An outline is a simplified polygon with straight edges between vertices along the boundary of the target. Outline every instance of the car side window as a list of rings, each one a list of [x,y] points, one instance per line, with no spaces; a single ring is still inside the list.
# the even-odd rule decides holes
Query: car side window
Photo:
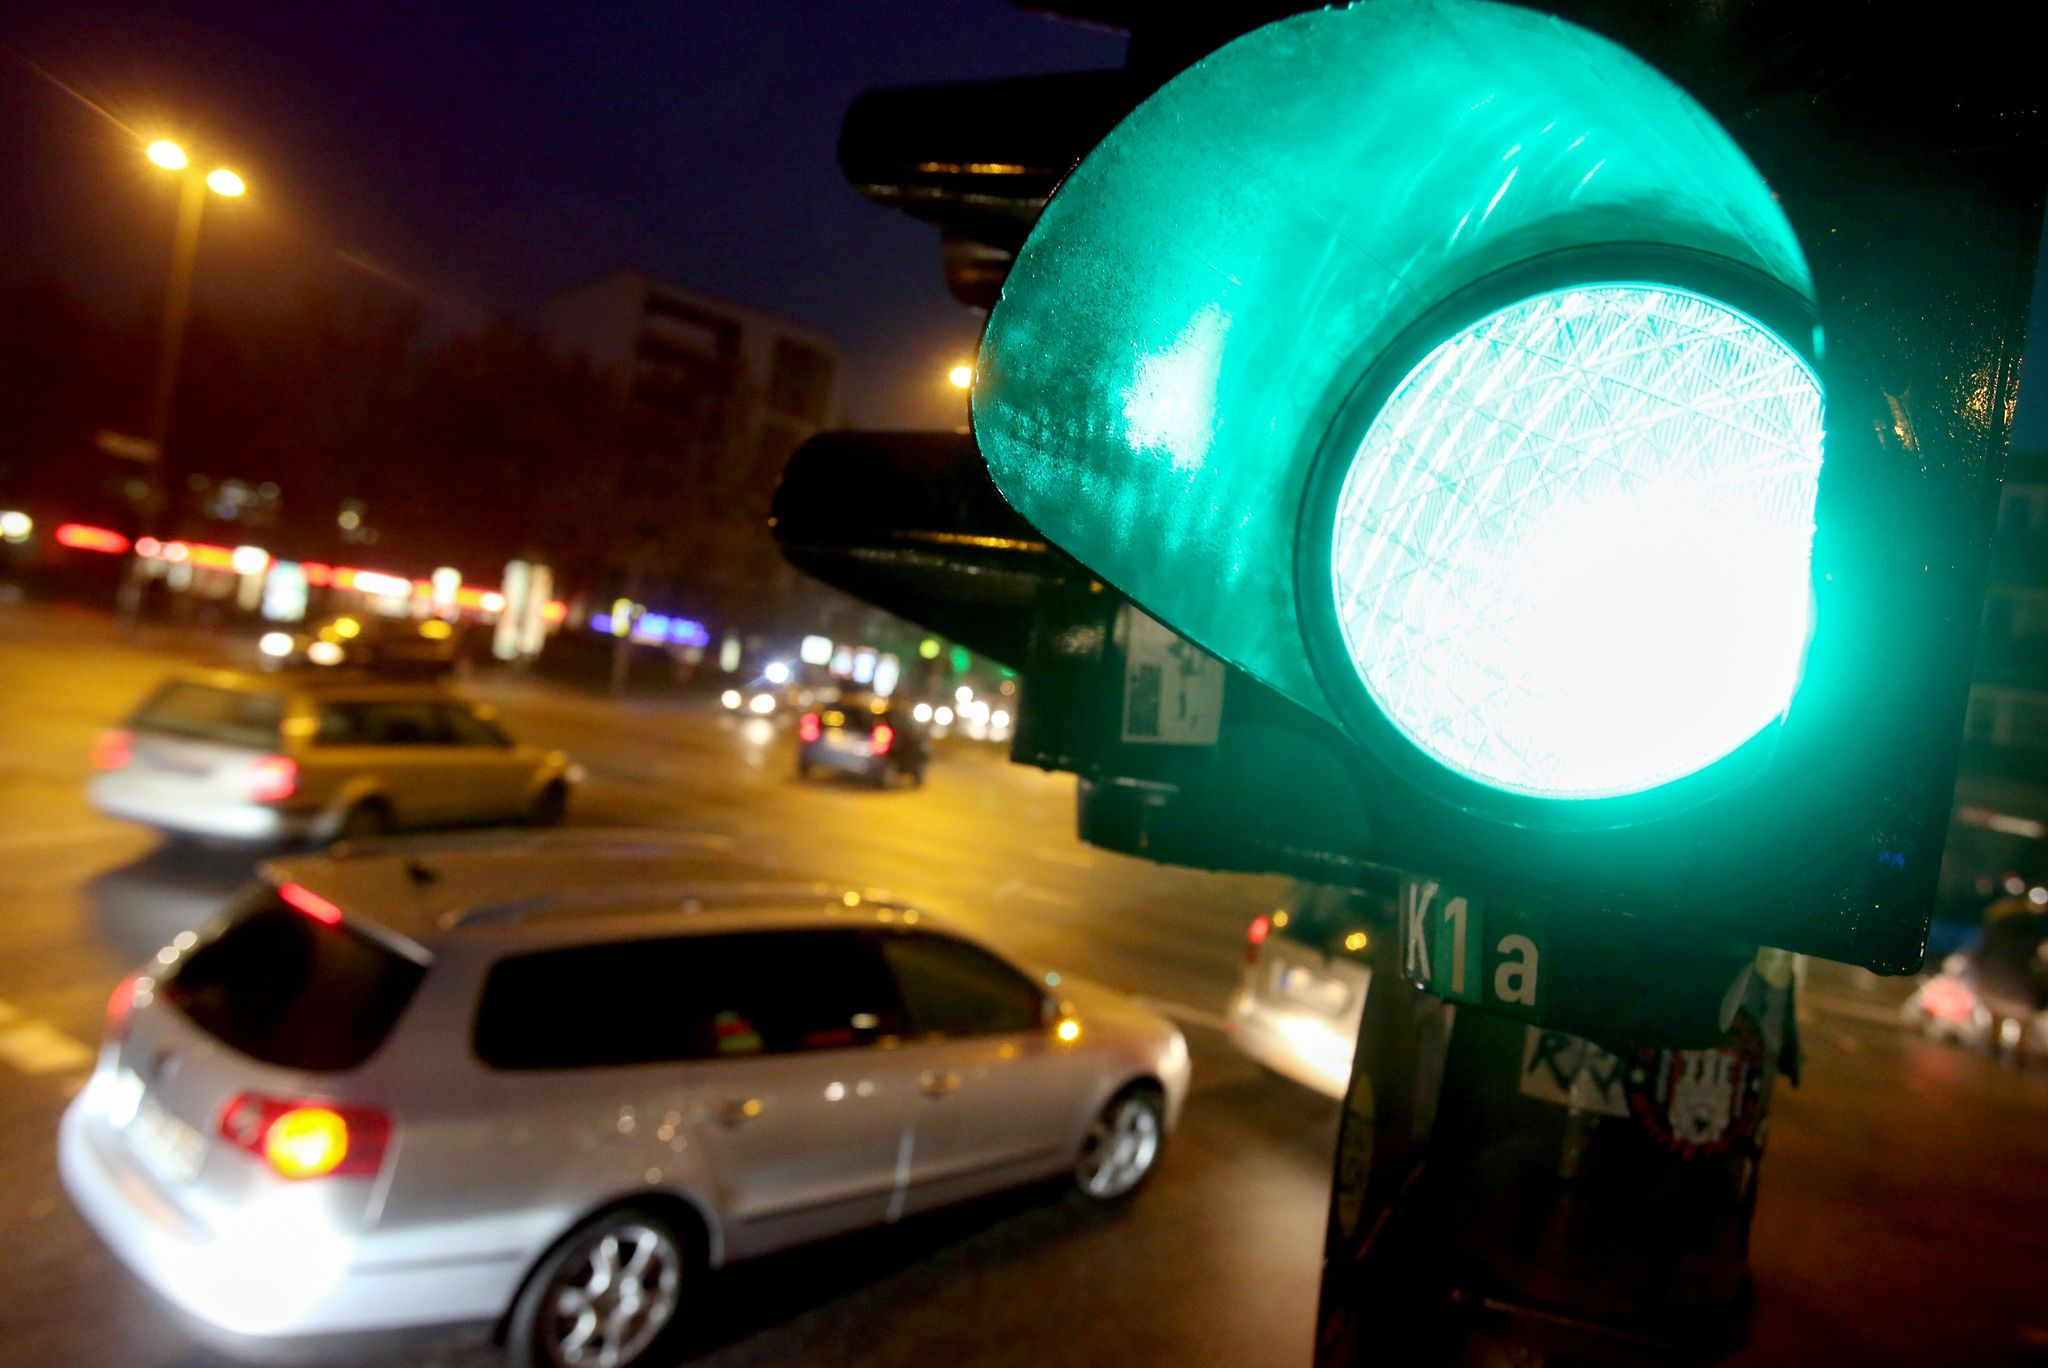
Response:
[[[948,936],[911,932],[881,936],[882,950],[906,1006],[911,1030],[918,1035],[968,1036],[1037,1030],[1044,1025],[1044,998],[1038,987],[1016,969],[981,948]]]
[[[412,746],[447,744],[448,740],[442,726],[438,708],[426,703],[356,701],[352,702],[323,702],[320,706],[319,744],[347,746]]]
[[[478,716],[468,708],[460,705],[447,705],[437,709],[443,731],[450,742],[459,746],[509,748],[512,743],[509,737],[493,724]]]
[[[479,1007],[474,1039],[476,1053],[487,1065],[504,1069],[572,1068],[739,1058],[865,1045],[902,1033],[902,1013],[892,981],[871,941],[852,931],[787,931],[677,937],[567,948],[505,958],[490,969]]]

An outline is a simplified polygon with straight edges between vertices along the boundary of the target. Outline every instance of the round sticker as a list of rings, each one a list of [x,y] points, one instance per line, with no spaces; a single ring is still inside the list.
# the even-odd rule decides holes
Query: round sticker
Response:
[[[1763,1041],[1755,1020],[1747,1012],[1739,1013],[1730,1031],[1730,1044],[1715,1048],[1694,1050],[1641,1050],[1631,1060],[1626,1077],[1626,1093],[1631,1113],[1655,1141],[1684,1159],[1716,1158],[1753,1136],[1757,1125],[1765,1074]]]

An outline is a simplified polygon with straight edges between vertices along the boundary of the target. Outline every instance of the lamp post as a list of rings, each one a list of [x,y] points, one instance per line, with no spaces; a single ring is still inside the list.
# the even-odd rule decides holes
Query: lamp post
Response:
[[[209,192],[231,199],[245,194],[247,185],[237,173],[222,167],[200,176],[182,146],[162,139],[146,147],[145,156],[156,166],[181,174],[181,192],[146,434],[156,453],[150,467],[148,505],[144,511],[145,530],[154,531],[163,500],[162,461],[171,419],[205,202]]]
[[[161,139],[148,144],[143,153],[153,165],[181,176],[179,207],[146,432],[147,446],[144,502],[139,523],[144,533],[157,533],[166,501],[163,471],[165,445],[169,431],[205,201],[209,192],[233,199],[246,193],[246,183],[233,171],[218,167],[202,177],[193,166],[186,151],[177,142]],[[140,611],[143,586],[140,557],[132,560],[118,596],[119,614],[124,626],[131,625]]]

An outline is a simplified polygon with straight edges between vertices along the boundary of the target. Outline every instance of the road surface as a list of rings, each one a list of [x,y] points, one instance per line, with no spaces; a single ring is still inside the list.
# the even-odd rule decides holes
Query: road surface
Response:
[[[881,791],[794,779],[792,738],[778,726],[672,700],[610,700],[523,680],[474,683],[522,736],[567,748],[591,774],[572,815],[574,825],[684,828],[713,835],[749,861],[885,888],[946,914],[1021,956],[1107,982],[1152,1000],[1184,1023],[1195,1058],[1195,1085],[1184,1122],[1153,1185],[1127,1208],[1105,1213],[1047,1191],[1027,1192],[726,1271],[694,1332],[692,1361],[706,1365],[1307,1364],[1336,1109],[1240,1059],[1217,1028],[1241,967],[1244,925],[1281,890],[1280,880],[1174,870],[1092,849],[1073,838],[1073,779],[1008,765],[994,748],[944,742],[922,789]],[[0,1230],[0,1362],[194,1368],[217,1362],[119,1268],[72,1212],[56,1180],[51,1145],[61,1106],[89,1068],[109,988],[179,931],[202,923],[250,872],[247,854],[179,849],[91,813],[81,793],[90,741],[195,647],[169,636],[122,644],[104,618],[0,605]],[[1777,1104],[1754,1239],[1760,1300],[1757,1342],[1743,1364],[2048,1362],[2048,1067],[2028,1072],[1906,1036],[1893,1021],[1901,985],[1818,964],[1806,1000],[1807,1081]],[[464,1368],[498,1361],[473,1338],[352,1347],[342,1362]]]

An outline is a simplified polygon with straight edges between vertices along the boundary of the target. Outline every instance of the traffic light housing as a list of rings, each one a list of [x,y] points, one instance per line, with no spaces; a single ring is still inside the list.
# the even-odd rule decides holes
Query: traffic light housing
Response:
[[[2010,74],[1930,39],[1923,99],[1879,78],[1854,23],[1750,4],[1670,24],[1623,4],[1571,8],[1686,77],[1691,93],[1618,45],[1556,17],[1474,1],[1382,3],[1287,17],[1131,88],[1148,96],[1063,178],[1022,246],[988,322],[974,398],[975,437],[1002,493],[1047,545],[1007,567],[1041,587],[997,610],[1028,689],[1016,757],[1081,772],[1084,835],[1179,862],[1309,873],[1382,863],[1511,902],[1534,898],[1586,949],[1622,944],[1666,955],[1768,942],[1895,971],[1917,965],[1950,806],[1991,503],[2007,431],[2040,219],[2040,172],[1950,92],[1973,80],[2010,92]],[[1130,614],[1141,611],[1215,657],[1222,686],[1213,736],[1134,740],[1117,722],[1131,704]],[[925,622],[958,563],[886,603]]]

